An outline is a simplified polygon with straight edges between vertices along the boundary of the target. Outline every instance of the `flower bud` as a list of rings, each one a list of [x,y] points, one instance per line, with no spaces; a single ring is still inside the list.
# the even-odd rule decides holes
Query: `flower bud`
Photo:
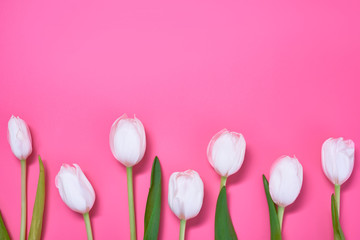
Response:
[[[127,167],[131,167],[140,162],[144,155],[146,147],[146,140],[145,131],[143,125],[140,120],[135,117],[133,118],[128,118],[126,114],[124,114],[114,122],[111,128],[110,135],[110,147],[113,154],[115,158]]]
[[[344,183],[350,176],[353,170],[354,164],[354,142],[351,140],[343,140],[343,138],[338,138],[334,139],[330,138],[324,142],[322,146],[322,164],[323,170],[328,179],[334,184],[340,185]]]
[[[15,156],[20,160],[26,160],[29,155],[31,154],[32,150],[32,141],[30,131],[25,121],[18,117],[12,116],[11,117],[8,123],[8,141],[10,145],[12,151]]]
[[[237,172],[243,164],[246,146],[245,140],[242,134],[234,132],[230,132],[226,129],[224,129],[219,132],[213,136],[208,146],[207,151],[208,160],[217,173],[222,176],[227,177]]]
[[[273,200],[278,206],[285,207],[289,205],[295,201],[299,194],[302,186],[303,178],[303,169],[301,164],[296,158],[292,158],[288,156],[283,156],[278,159],[274,164],[271,170],[270,176],[269,187],[270,194]]]
[[[60,170],[55,179],[55,184],[59,191],[61,197],[65,204],[72,210],[82,214],[89,212],[93,206],[95,199],[95,194],[94,190],[92,186],[82,171],[80,167],[75,163],[73,167],[67,164],[63,164]]]
[[[182,220],[187,220],[196,216],[197,216],[202,206],[204,193],[204,186],[202,181],[199,175],[196,171],[192,170],[188,170],[184,172],[176,172],[171,175],[169,182],[168,203],[172,211],[176,216]]]

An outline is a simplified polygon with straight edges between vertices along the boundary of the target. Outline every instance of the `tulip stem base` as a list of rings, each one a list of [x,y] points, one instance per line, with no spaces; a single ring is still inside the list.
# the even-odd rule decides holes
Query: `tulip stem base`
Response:
[[[180,224],[180,229],[179,240],[184,240],[185,238],[185,232],[186,224],[186,220],[181,219]]]
[[[340,217],[340,185],[335,184],[335,200],[338,213],[339,219]]]
[[[88,240],[93,240],[92,230],[91,225],[89,214],[90,213],[85,213],[83,214],[84,218],[86,227],[87,235]]]
[[[223,176],[221,176],[221,184],[220,189],[224,186],[226,185],[227,177]]]
[[[133,174],[132,167],[127,167],[127,179],[128,197],[129,212],[130,230],[130,236],[131,240],[136,240],[136,234],[135,215],[134,205],[133,186]]]
[[[282,228],[283,217],[285,208],[280,206],[278,206],[278,212],[277,212],[280,228],[280,232]]]
[[[26,230],[26,211],[27,213],[26,206],[26,160],[24,159],[20,161],[21,163],[21,221],[20,236],[20,240],[25,240]]]

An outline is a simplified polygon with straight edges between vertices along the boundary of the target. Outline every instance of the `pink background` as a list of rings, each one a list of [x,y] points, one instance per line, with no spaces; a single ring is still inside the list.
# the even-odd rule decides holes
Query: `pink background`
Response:
[[[90,213],[95,239],[129,239],[128,212],[125,168],[113,158],[109,145],[109,130],[114,120],[124,113],[135,114],[145,125],[148,145],[144,159],[134,170],[137,233],[140,240],[143,236],[143,220],[153,158],[159,155],[164,179],[160,239],[178,239],[179,220],[171,213],[167,203],[167,186],[170,173],[191,168],[199,172],[205,184],[205,195],[203,207],[199,215],[187,223],[187,239],[212,239],[214,235],[214,214],[220,179],[207,161],[206,152],[207,145],[213,135],[223,128],[243,133],[247,142],[245,161],[239,172],[228,180],[228,195],[231,215],[239,239],[269,239],[269,217],[261,176],[264,172],[268,177],[271,164],[281,155],[296,155],[304,169],[304,181],[302,190],[296,202],[285,210],[283,239],[332,239],[330,200],[333,187],[323,174],[320,159],[321,145],[326,138],[343,136],[354,140],[358,153],[360,141],[360,27],[359,1],[200,1],[23,1],[1,0],[0,6],[0,208],[12,237],[18,240],[20,229],[20,163],[12,154],[6,138],[7,122],[12,114],[21,116],[29,124],[33,138],[34,151],[28,160],[28,227],[30,223],[38,176],[37,154],[41,154],[46,168],[47,194],[43,234],[44,239],[86,239],[85,226],[81,215],[73,212],[62,202],[54,183],[54,179],[62,163],[78,163],[93,185],[97,197],[94,207]],[[347,239],[359,239],[360,191],[360,171],[357,157],[352,177],[342,186],[341,201],[341,222]]]

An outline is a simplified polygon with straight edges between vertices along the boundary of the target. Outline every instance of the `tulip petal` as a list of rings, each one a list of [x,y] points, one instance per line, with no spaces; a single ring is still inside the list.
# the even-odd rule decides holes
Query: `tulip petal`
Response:
[[[280,240],[282,239],[281,234],[280,225],[277,214],[276,210],[275,205],[270,195],[269,188],[269,184],[264,174],[263,176],[263,182],[267,200],[269,211],[270,220],[271,240]]]
[[[84,196],[88,195],[90,197],[86,198],[86,202],[90,209],[89,210],[91,209],[93,205],[96,198],[95,192],[91,184],[84,174],[79,166],[80,165],[74,164],[77,176],[82,181],[80,181],[82,188]]]
[[[45,178],[44,167],[40,156],[38,157],[39,161],[39,176],[37,189],[35,201],[34,205],[32,218],[29,235],[28,239],[31,240],[40,240],[41,238],[42,226],[45,201]]]
[[[161,173],[161,169],[158,157],[155,157],[152,168],[151,176],[151,180],[150,187],[146,207],[144,221],[144,240],[154,240],[158,239],[159,224],[160,220],[161,202],[161,180],[162,178]]]
[[[332,219],[334,235],[334,239],[337,240],[345,240],[345,238],[342,230],[340,225],[338,213],[335,200],[334,194],[333,193],[331,197],[331,201]]]
[[[7,230],[5,226],[4,222],[2,218],[1,211],[0,213],[0,239],[5,240],[10,240],[10,238]]]
[[[217,201],[215,217],[215,240],[229,240],[238,239],[229,213],[227,201],[226,191],[226,187],[224,186],[223,186],[220,191]]]

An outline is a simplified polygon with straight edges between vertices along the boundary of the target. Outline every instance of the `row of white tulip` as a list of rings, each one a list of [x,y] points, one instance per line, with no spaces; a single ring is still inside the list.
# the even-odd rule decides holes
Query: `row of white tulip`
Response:
[[[127,168],[128,182],[129,209],[131,228],[131,238],[136,239],[135,219],[132,188],[132,167],[141,161],[146,149],[146,135],[142,122],[135,117],[131,119],[124,115],[114,122],[110,131],[110,149],[115,158]],[[185,221],[198,215],[202,206],[204,194],[204,185],[198,173],[192,169],[184,172],[175,172],[170,176],[168,188],[168,203],[172,211],[181,221],[185,230]],[[59,191],[61,198],[70,209],[79,213],[84,214],[85,220],[89,226],[88,237],[92,239],[90,220],[88,214],[95,202],[95,192],[92,186],[78,165],[71,166],[64,163],[54,181]],[[225,186],[227,178],[237,172],[243,164],[246,147],[246,143],[242,134],[224,129],[213,136],[208,146],[207,153],[208,160],[213,168],[222,177],[222,186]],[[273,165],[270,172],[269,189],[272,199],[281,213],[280,222],[281,228],[282,216],[285,208],[296,200],[301,190],[303,179],[303,167],[295,157],[282,156]],[[325,174],[338,190],[337,202],[339,211],[340,187],[351,175],[354,164],[354,143],[350,140],[336,139],[330,138],[323,143],[322,150],[322,166]],[[31,135],[27,124],[21,118],[12,116],[8,124],[8,139],[13,153],[20,160],[25,161],[32,151]]]

